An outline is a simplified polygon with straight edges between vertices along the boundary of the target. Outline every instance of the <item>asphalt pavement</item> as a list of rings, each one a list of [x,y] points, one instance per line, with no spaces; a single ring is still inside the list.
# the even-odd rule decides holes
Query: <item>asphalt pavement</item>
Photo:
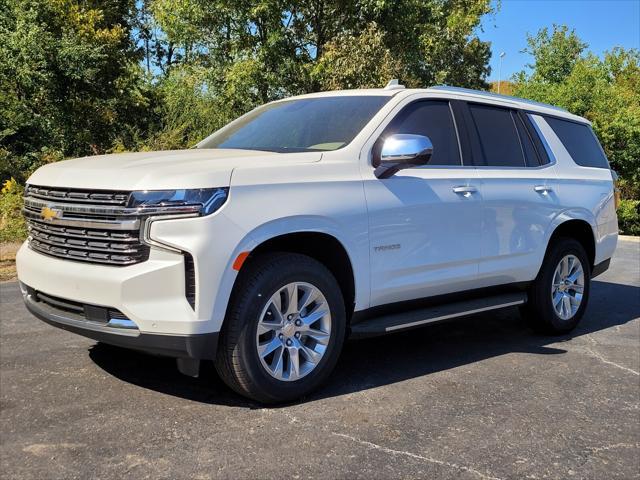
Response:
[[[514,309],[487,313],[392,336],[349,342],[327,386],[301,403],[265,409],[234,394],[218,378],[210,364],[197,380],[178,374],[174,361],[111,347],[51,327],[30,316],[23,306],[16,282],[0,284],[0,477],[4,479],[97,478],[199,478],[346,478],[380,479],[414,477],[448,479],[640,478],[640,241],[622,240],[608,272],[594,280],[589,308],[580,326],[568,336],[546,337],[531,333]]]

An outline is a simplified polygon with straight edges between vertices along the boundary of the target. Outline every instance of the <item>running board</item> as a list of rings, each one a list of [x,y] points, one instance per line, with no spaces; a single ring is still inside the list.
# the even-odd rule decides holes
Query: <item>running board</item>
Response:
[[[432,323],[483,312],[498,309],[520,305],[526,303],[527,295],[523,292],[518,292],[491,296],[477,299],[449,303],[376,317],[351,325],[351,338],[375,336],[413,328]]]

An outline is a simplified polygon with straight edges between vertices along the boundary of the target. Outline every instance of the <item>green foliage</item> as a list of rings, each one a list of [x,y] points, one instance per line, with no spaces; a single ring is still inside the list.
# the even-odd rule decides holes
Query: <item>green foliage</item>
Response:
[[[312,68],[311,75],[322,90],[330,90],[356,88],[375,88],[384,85],[389,79],[402,77],[406,79],[408,76],[401,63],[384,44],[384,35],[374,22],[358,35],[343,34],[326,44],[323,55]],[[410,84],[418,83],[418,79],[411,79]]]
[[[23,189],[14,178],[5,181],[0,192],[0,242],[23,240],[26,236],[27,232],[24,219],[21,213]]]
[[[579,39],[573,30],[569,31],[568,27],[564,25],[559,26],[554,24],[552,34],[547,28],[543,28],[534,36],[527,34],[528,47],[523,51],[533,56],[535,60],[535,64],[527,66],[534,69],[533,77],[538,81],[552,83],[559,83],[569,76],[587,45]]]
[[[46,162],[52,153],[56,156],[77,156],[102,152],[110,148],[116,138],[132,146],[137,131],[147,129],[152,120],[150,87],[141,74],[138,56],[130,40],[128,16],[134,4],[134,0],[113,0],[109,2],[81,2],[70,0],[3,0],[0,6],[0,129],[0,179],[15,177],[23,182],[29,172]]]
[[[640,200],[622,200],[617,212],[618,216],[619,229],[621,234],[629,235],[640,236]]]
[[[143,41],[147,65],[158,65],[163,73],[158,83],[162,107],[163,129],[150,141],[153,147],[190,145],[233,118],[263,103],[287,96],[319,90],[384,86],[392,78],[401,78],[408,86],[425,86],[437,83],[484,88],[488,72],[489,44],[479,40],[475,33],[482,16],[491,11],[490,0],[365,0],[294,1],[266,0],[230,4],[200,0],[153,0],[143,4],[142,12],[151,12],[153,21],[144,16]]]
[[[529,37],[529,51],[534,57],[531,73],[521,72],[514,77],[514,95],[549,103],[563,107],[574,113],[590,120],[614,170],[630,185],[627,190],[637,190],[640,183],[640,52],[635,49],[614,48],[601,59],[592,54],[584,54],[586,45],[571,31],[564,27],[554,26],[553,33],[544,28],[534,37]]]

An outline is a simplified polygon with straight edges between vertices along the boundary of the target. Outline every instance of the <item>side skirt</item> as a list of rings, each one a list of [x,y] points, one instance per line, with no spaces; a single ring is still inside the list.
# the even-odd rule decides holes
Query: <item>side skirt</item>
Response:
[[[414,328],[429,324],[492,310],[521,305],[527,302],[527,294],[523,292],[512,292],[492,295],[474,299],[453,301],[400,312],[377,315],[351,325],[351,338],[361,338],[381,335]]]

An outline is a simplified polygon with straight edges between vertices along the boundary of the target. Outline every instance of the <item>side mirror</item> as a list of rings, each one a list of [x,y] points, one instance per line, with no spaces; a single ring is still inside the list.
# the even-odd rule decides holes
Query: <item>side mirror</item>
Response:
[[[430,161],[433,151],[433,145],[429,137],[420,135],[408,134],[396,134],[390,136],[383,140],[378,159],[375,159],[375,175],[379,178],[388,178],[400,170],[417,166],[425,165]]]

